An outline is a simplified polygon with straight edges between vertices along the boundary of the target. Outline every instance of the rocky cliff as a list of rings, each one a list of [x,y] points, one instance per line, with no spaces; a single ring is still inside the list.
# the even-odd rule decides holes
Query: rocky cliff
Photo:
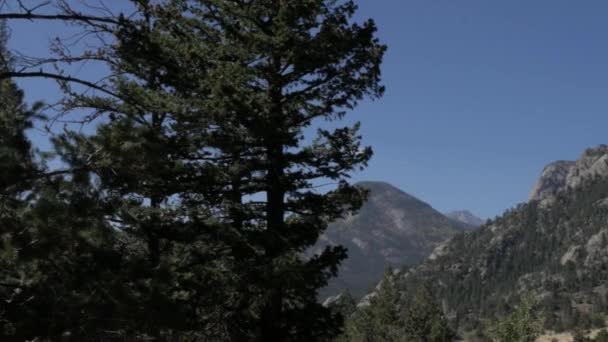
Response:
[[[575,161],[558,161],[548,164],[543,170],[539,179],[530,193],[529,200],[534,201],[539,201],[546,204],[554,200],[557,193],[566,189],[579,186],[584,179],[595,176],[604,176],[608,175],[608,145],[599,145],[599,146],[585,150],[579,159]]]

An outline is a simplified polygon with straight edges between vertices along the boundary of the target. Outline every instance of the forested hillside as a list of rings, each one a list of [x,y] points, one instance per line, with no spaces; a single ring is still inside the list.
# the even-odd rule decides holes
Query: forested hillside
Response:
[[[378,40],[374,20],[359,20],[354,1],[220,1],[144,0],[93,2],[53,0],[49,1],[0,1],[0,270],[0,340],[10,342],[39,341],[158,341],[317,341],[333,339],[341,330],[343,317],[318,303],[318,294],[348,255],[342,246],[327,247],[306,258],[302,256],[332,222],[358,211],[367,193],[349,182],[350,173],[364,168],[373,154],[371,147],[363,145],[358,122],[337,123],[363,100],[383,96],[380,67],[386,47]],[[36,31],[36,23],[53,21],[52,41],[46,55],[32,57],[8,50],[5,20],[18,21]],[[15,82],[23,78],[35,82],[55,81],[59,100],[40,92],[48,104],[27,106]],[[27,137],[34,125],[36,136],[49,150],[39,151]]]
[[[491,221],[476,231],[458,235],[436,249],[430,257],[421,265],[393,276],[402,298],[406,298],[422,284],[430,285],[453,327],[457,327],[461,331],[483,331],[485,321],[504,316],[513,311],[523,297],[530,294],[539,299],[539,303],[545,315],[545,327],[558,330],[605,325],[608,306],[608,178],[601,173],[588,173],[587,177],[555,193],[550,204],[533,200],[509,210],[503,215]],[[586,156],[605,149],[601,147],[586,152],[581,160]]]

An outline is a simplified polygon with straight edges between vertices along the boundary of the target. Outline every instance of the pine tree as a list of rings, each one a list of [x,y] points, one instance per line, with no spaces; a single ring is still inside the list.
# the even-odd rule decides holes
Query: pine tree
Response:
[[[364,96],[380,97],[379,64],[385,48],[374,37],[375,27],[370,20],[362,25],[350,23],[356,7],[351,1],[265,1],[245,3],[229,1],[201,1],[189,3],[185,11],[180,1],[174,1],[170,7],[145,9],[144,20],[117,32],[122,66],[142,82],[120,79],[117,91],[124,100],[114,112],[113,121],[101,127],[95,137],[89,139],[73,138],[75,152],[86,148],[89,155],[101,149],[107,156],[97,161],[96,172],[109,192],[119,194],[110,201],[123,204],[118,218],[124,232],[143,242],[150,269],[175,258],[170,246],[197,255],[206,246],[200,273],[205,276],[189,296],[207,298],[209,308],[223,298],[222,316],[214,318],[226,326],[239,324],[242,329],[223,329],[232,339],[270,341],[320,340],[337,334],[339,319],[317,302],[316,293],[336,271],[340,261],[346,256],[343,247],[329,248],[322,254],[306,260],[300,255],[327,228],[327,223],[360,206],[364,193],[346,182],[349,172],[365,165],[372,151],[361,147],[358,126],[320,131],[311,145],[303,146],[303,133],[315,120],[338,119]],[[116,108],[111,102],[98,99],[78,99],[95,108]],[[225,292],[201,295],[215,276]],[[326,193],[316,191],[317,183],[326,180],[336,182],[336,188]],[[192,249],[192,237],[204,239],[200,248]],[[177,224],[190,240],[179,242]],[[211,255],[214,249],[230,251],[228,255]],[[146,319],[161,328],[163,322]],[[155,15],[153,27],[145,22]],[[219,266],[208,269],[215,259]],[[167,292],[153,298],[167,298]],[[159,279],[153,278],[152,283],[163,284]]]
[[[511,314],[502,320],[494,322],[487,330],[488,335],[495,341],[500,342],[512,341],[519,342],[533,342],[542,333],[543,327],[544,319],[538,308],[538,300],[530,294],[523,297],[517,309]]]
[[[437,304],[430,290],[427,286],[422,285],[418,289],[411,303],[409,303],[404,324],[404,329],[407,341],[418,342],[445,342],[452,341],[455,336],[449,327],[446,319],[441,309]]]
[[[0,80],[0,302],[0,338],[4,341],[46,340],[72,337],[76,340],[84,340],[82,333],[105,328],[103,308],[91,309],[91,301],[103,287],[98,284],[99,277],[110,275],[112,266],[107,257],[107,243],[112,241],[113,234],[109,225],[101,219],[91,220],[88,211],[99,210],[87,183],[77,177],[66,179],[61,172],[48,173],[41,161],[41,157],[32,147],[25,133],[35,119],[44,119],[39,115],[40,103],[29,107],[24,103],[23,93],[11,80]],[[0,47],[4,71],[12,68],[10,56],[6,48],[7,33],[5,23],[0,23]]]
[[[299,254],[313,244],[330,222],[361,206],[363,193],[346,182],[349,172],[365,165],[372,151],[359,145],[358,125],[332,130],[319,129],[317,138],[306,147],[303,131],[317,121],[340,118],[364,96],[379,97],[383,90],[379,83],[379,64],[385,48],[374,37],[375,27],[371,20],[361,25],[350,22],[356,8],[352,1],[277,1],[243,3],[226,1],[212,2],[201,1],[198,9],[217,23],[225,43],[221,46],[218,69],[222,71],[207,78],[211,88],[221,91],[213,98],[228,99],[208,107],[220,111],[216,115],[230,124],[219,125],[222,138],[230,141],[229,148],[223,148],[225,157],[240,156],[229,161],[232,196],[228,200],[228,205],[235,210],[229,214],[234,222],[249,222],[245,231],[253,232],[252,244],[259,250],[243,279],[252,288],[256,315],[251,325],[260,327],[259,340],[318,340],[336,333],[319,327],[332,327],[330,313],[316,302],[317,291],[335,272],[339,263],[346,255],[343,248],[329,248],[321,255],[305,260]],[[325,180],[336,182],[336,188],[324,194],[315,190],[318,183]],[[245,202],[247,198],[261,191],[265,200]]]
[[[21,294],[19,274],[25,272],[17,262],[18,247],[16,235],[24,229],[21,218],[27,205],[27,192],[30,188],[26,180],[35,170],[31,147],[25,132],[30,126],[32,113],[23,102],[23,94],[11,80],[0,80],[0,270],[0,301],[4,304],[0,308],[0,337],[13,335],[17,328],[11,318],[11,312],[13,308],[23,304],[24,299]],[[11,69],[10,58],[6,45],[9,37],[5,21],[0,21],[0,69],[5,70]]]
[[[35,169],[30,143],[25,134],[26,129],[30,128],[34,110],[27,107],[23,101],[23,93],[11,80],[0,80],[0,180],[0,193],[5,201],[10,197],[15,198],[17,194],[27,186],[25,181]],[[5,22],[0,20],[0,70],[7,70],[11,68],[11,58],[6,47],[8,36],[8,30]]]
[[[156,4],[146,1],[134,1],[138,14],[103,21],[113,40],[90,55],[110,63],[113,73],[103,87],[91,86],[95,92],[81,93],[72,90],[68,81],[61,79],[66,93],[65,110],[87,108],[103,120],[92,136],[69,131],[54,141],[57,151],[81,187],[92,189],[93,209],[82,213],[84,222],[96,222],[103,233],[109,224],[115,232],[108,254],[112,257],[112,278],[100,278],[100,287],[110,289],[84,311],[96,312],[103,308],[111,322],[96,332],[112,331],[122,338],[163,340],[183,338],[223,341],[312,341],[329,339],[340,330],[340,317],[317,302],[317,292],[336,271],[346,252],[342,247],[329,248],[321,254],[306,259],[301,253],[314,244],[329,222],[361,206],[365,192],[348,184],[349,173],[366,165],[372,150],[361,146],[358,125],[331,130],[319,128],[317,138],[308,144],[304,134],[314,125],[322,128],[325,120],[340,119],[363,98],[382,96],[379,67],[385,48],[375,37],[376,28],[372,20],[359,25],[351,20],[357,8],[352,1],[280,1],[174,0]],[[322,182],[331,182],[336,186],[324,192],[317,189]]]
[[[383,341],[392,342],[407,341],[403,329],[404,320],[403,314],[399,306],[399,292],[392,277],[392,269],[389,266],[374,295],[369,298],[369,302],[355,311],[346,322],[345,331],[337,340],[339,342],[364,342]]]

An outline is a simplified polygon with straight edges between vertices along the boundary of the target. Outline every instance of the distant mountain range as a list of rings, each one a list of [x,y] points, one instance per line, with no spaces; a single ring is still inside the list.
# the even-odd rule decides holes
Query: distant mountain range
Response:
[[[548,164],[530,195],[530,201],[508,210],[501,216],[483,225],[477,230],[464,234],[453,234],[452,238],[438,247],[422,264],[395,272],[393,278],[401,292],[401,298],[406,298],[421,284],[430,285],[447,316],[461,332],[477,332],[464,335],[467,341],[476,341],[483,328],[483,323],[512,311],[523,295],[532,294],[539,299],[546,318],[546,327],[554,330],[571,329],[579,327],[605,326],[608,315],[608,146],[602,145],[585,151],[578,161],[561,161]]]
[[[370,190],[368,200],[357,214],[332,224],[313,249],[313,252],[318,252],[328,245],[341,245],[347,247],[349,258],[341,265],[338,277],[331,280],[329,285],[321,293],[322,298],[348,290],[355,297],[359,297],[370,291],[381,278],[388,265],[398,266],[418,264],[430,254],[438,245],[462,231],[469,231],[479,224],[478,219],[471,214],[456,215],[456,219],[450,218],[437,211],[428,204],[405,192],[387,183],[379,182],[362,182],[357,185]]]

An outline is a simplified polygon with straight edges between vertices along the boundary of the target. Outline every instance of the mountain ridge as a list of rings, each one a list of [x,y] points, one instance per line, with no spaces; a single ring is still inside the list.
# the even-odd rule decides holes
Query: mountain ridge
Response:
[[[455,220],[465,223],[471,226],[476,228],[480,226],[484,223],[484,220],[475,215],[469,210],[464,209],[462,210],[456,210],[444,213],[444,215]]]
[[[512,311],[522,296],[532,293],[540,300],[542,309],[546,312],[546,327],[554,330],[571,329],[583,325],[603,324],[608,311],[608,170],[603,163],[608,153],[606,144],[586,150],[570,168],[561,186],[546,192],[547,196],[518,205],[474,231],[455,235],[435,249],[429,257],[419,265],[394,273],[393,280],[398,284],[401,298],[406,298],[419,284],[431,284],[449,320],[463,332],[483,332],[483,322],[503,316]],[[375,291],[360,302],[365,304]],[[545,175],[546,167],[539,182]]]
[[[539,178],[529,194],[529,201],[538,201],[545,205],[553,201],[557,193],[565,190],[570,187],[577,187],[586,178],[596,176],[608,175],[608,145],[602,144],[594,147],[586,149],[577,161],[560,160],[547,164],[543,169]]]
[[[461,232],[473,229],[470,225],[448,218],[427,203],[385,182],[364,181],[355,185],[371,190],[368,199],[358,213],[331,224],[313,248],[313,253],[320,251],[328,245],[342,245],[348,249],[348,257],[343,263],[336,278],[331,279],[327,288],[322,291],[321,297],[334,296],[347,289],[354,297],[360,297],[369,291],[381,278],[387,265],[401,266],[417,264],[430,254],[434,248],[447,239]]]

